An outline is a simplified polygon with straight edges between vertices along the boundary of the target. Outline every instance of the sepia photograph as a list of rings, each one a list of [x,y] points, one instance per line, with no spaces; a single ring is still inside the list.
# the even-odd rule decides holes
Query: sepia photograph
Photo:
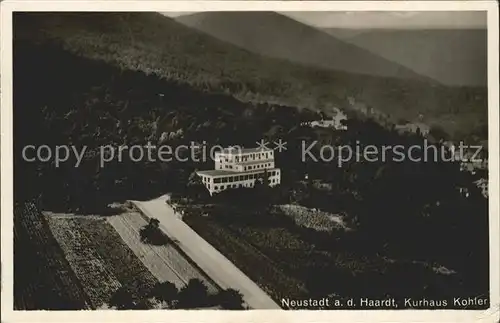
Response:
[[[2,236],[11,229],[12,297],[11,311],[92,311],[97,313],[127,310],[207,310],[213,312],[260,310],[367,313],[365,319],[377,313],[434,310],[471,311],[491,322],[498,320],[498,272],[498,243],[498,227],[498,201],[493,204],[492,185],[498,194],[498,34],[496,38],[496,70],[491,70],[489,10],[377,10],[287,10],[287,5],[240,10],[217,7],[170,7],[163,2],[165,10],[64,10],[12,10],[9,79],[2,75],[2,95],[13,99],[2,103],[2,181],[9,175],[10,197],[4,197],[8,186],[2,183]]]

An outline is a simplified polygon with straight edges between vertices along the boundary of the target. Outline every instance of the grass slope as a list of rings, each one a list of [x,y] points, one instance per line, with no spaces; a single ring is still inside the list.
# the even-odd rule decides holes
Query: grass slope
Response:
[[[199,234],[220,251],[246,273],[279,303],[284,299],[297,299],[320,298],[330,295],[340,299],[367,297],[374,299],[386,297],[394,297],[401,301],[398,305],[403,306],[403,298],[412,296],[416,299],[438,297],[446,299],[461,292],[458,277],[436,273],[430,264],[401,260],[393,260],[378,255],[368,254],[351,250],[340,233],[336,233],[340,240],[331,243],[328,249],[323,248],[304,237],[293,227],[281,226],[268,223],[262,223],[258,225],[241,224],[236,220],[221,220],[218,214],[211,214],[208,218],[191,215],[187,216],[183,219]],[[356,308],[367,308],[357,302]]]

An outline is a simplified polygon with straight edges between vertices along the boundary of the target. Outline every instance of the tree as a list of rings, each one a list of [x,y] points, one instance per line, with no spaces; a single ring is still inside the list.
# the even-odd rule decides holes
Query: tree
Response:
[[[223,309],[236,310],[240,309],[244,309],[243,303],[244,303],[243,299],[243,295],[238,291],[234,289],[228,288],[230,289],[222,290],[216,295],[216,303],[220,305]]]
[[[148,309],[152,308],[152,304],[149,300],[139,296],[130,286],[125,285],[120,287],[112,296],[109,302],[109,305],[116,308],[120,310],[123,309]]]
[[[158,219],[154,218],[150,218],[148,225],[150,228],[154,229],[158,229],[159,227],[159,223],[160,221]]]
[[[134,300],[130,292],[125,285],[116,290],[115,292],[112,296],[109,302],[109,305],[118,309],[129,309],[133,307],[134,301]]]
[[[151,218],[148,224],[144,226],[140,229],[140,238],[143,243],[148,243],[156,245],[166,245],[169,241],[168,237],[159,229],[159,220],[155,218]]]
[[[143,299],[139,299],[136,303],[135,302],[132,309],[141,310],[143,310],[152,309],[154,306],[153,302],[149,299],[145,298],[141,298]]]
[[[200,176],[197,175],[196,172],[192,172],[189,177],[187,183],[185,187],[185,193],[189,196],[197,200],[203,199],[208,197],[209,196],[208,192],[203,183],[201,180]]]
[[[178,301],[177,308],[195,308],[204,307],[208,305],[208,289],[202,281],[194,278],[189,280],[188,284],[183,287],[180,291],[178,295]]]
[[[154,297],[158,300],[162,302],[166,302],[168,306],[173,306],[174,303],[177,298],[178,294],[178,290],[174,283],[167,281],[162,283],[157,283],[154,287],[150,295]]]

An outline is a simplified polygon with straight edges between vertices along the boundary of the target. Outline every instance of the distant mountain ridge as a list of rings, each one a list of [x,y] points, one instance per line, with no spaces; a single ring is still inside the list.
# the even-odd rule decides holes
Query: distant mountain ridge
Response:
[[[139,71],[205,91],[230,95],[243,102],[269,103],[328,112],[336,107],[343,110],[351,109],[348,99],[353,98],[381,112],[393,121],[402,118],[410,121],[418,118],[429,124],[446,122],[450,125],[448,131],[453,132],[458,129],[467,130],[476,127],[487,118],[487,92],[485,87],[450,87],[420,79],[386,77],[352,73],[294,63],[286,60],[262,56],[220,40],[179,23],[158,13],[135,12],[121,13],[116,12],[60,13],[39,12],[35,13],[16,13],[13,18],[14,42],[41,43],[54,44],[80,56],[118,66],[123,70]],[[84,78],[99,77],[90,75],[77,75]]]
[[[175,20],[189,27],[205,33],[216,38],[261,55],[289,60],[293,62],[352,73],[389,77],[420,79],[424,78],[408,68],[339,39],[322,31],[275,12],[205,12],[178,16]]]
[[[432,29],[418,30],[414,29],[396,30],[375,29],[367,30],[361,29],[357,30],[328,28],[324,31],[338,38],[405,66],[420,74],[427,76],[447,85],[461,86],[465,85],[474,86],[487,86],[487,33],[485,29]]]

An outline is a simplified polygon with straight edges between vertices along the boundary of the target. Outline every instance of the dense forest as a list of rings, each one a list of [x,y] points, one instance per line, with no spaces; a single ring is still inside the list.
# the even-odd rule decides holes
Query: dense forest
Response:
[[[451,134],[460,138],[487,122],[487,90],[481,87],[448,87],[425,81],[346,73],[303,66],[286,61],[259,56],[186,27],[162,15],[154,13],[23,13],[14,15],[14,27],[16,39],[29,39],[35,42],[51,39],[59,41],[64,48],[80,56],[106,61],[125,70],[136,70],[165,79],[187,84],[206,91],[230,94],[242,101],[274,103],[330,112],[333,105],[348,110],[347,97],[353,97],[387,115],[389,119],[396,121],[402,118],[412,121],[422,116],[427,124],[441,124]]]
[[[31,183],[20,191],[45,192],[63,205],[73,205],[72,196],[80,200],[86,195],[90,201],[111,200],[132,194],[146,194],[187,178],[193,168],[210,168],[211,161],[197,165],[186,163],[181,167],[175,163],[133,162],[126,158],[123,162],[110,162],[104,167],[99,167],[99,146],[139,145],[167,143],[173,147],[194,142],[225,146],[230,145],[253,146],[265,133],[296,127],[300,122],[314,120],[321,116],[308,110],[299,110],[277,105],[243,103],[229,96],[202,92],[176,82],[163,80],[134,71],[124,71],[101,62],[78,57],[63,50],[54,44],[33,45],[29,43],[17,42],[15,48],[14,138],[17,162],[19,179],[16,183]],[[79,148],[87,147],[84,161],[77,169],[74,160],[56,167],[48,162],[30,163],[22,160],[22,149],[28,145],[41,146],[72,145]],[[160,141],[163,133],[171,134],[165,141]],[[175,178],[169,177],[169,171],[174,171]],[[50,190],[42,189],[48,185],[52,186]],[[67,196],[68,201],[62,202],[63,196]]]

